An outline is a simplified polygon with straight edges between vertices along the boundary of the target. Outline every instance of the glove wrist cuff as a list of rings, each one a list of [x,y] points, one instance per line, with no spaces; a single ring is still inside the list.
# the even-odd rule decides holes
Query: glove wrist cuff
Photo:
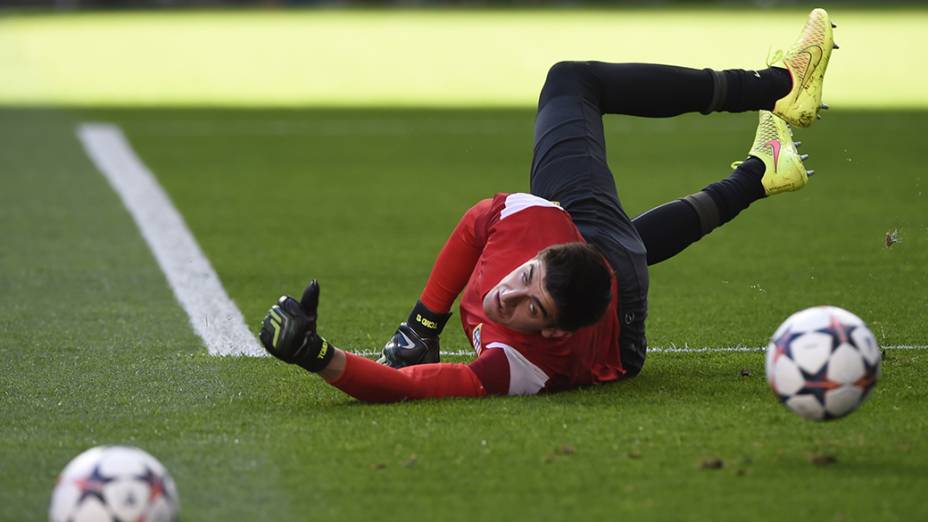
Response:
[[[410,313],[407,323],[414,331],[424,338],[435,338],[439,336],[452,314],[448,313],[441,314],[433,312],[426,307],[420,300],[416,304]]]
[[[319,344],[317,350],[310,345],[314,344],[312,339],[308,338],[296,356],[293,362],[310,372],[316,373],[324,369],[329,363],[334,355],[336,347],[321,337],[313,335]]]

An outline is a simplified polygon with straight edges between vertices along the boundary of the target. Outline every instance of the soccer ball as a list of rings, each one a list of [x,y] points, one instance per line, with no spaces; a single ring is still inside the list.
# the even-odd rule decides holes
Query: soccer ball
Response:
[[[812,420],[830,420],[842,417],[853,411],[866,399],[880,375],[881,351],[875,337],[859,317],[843,309],[830,306],[821,306],[803,310],[792,315],[776,330],[767,348],[766,357],[766,375],[769,384],[784,405],[802,417]]]
[[[154,457],[137,448],[121,446],[102,446],[87,450],[72,460],[60,474],[52,496],[49,512],[49,522],[94,522],[98,521],[115,522],[175,522],[178,518],[179,505],[175,484],[165,468]]]

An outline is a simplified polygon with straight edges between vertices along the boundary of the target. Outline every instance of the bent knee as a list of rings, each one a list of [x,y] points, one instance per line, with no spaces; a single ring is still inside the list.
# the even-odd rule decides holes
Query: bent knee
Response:
[[[554,64],[548,71],[545,83],[542,89],[539,102],[539,107],[552,98],[566,95],[587,97],[595,94],[593,73],[590,62],[582,61],[562,61]]]
[[[586,61],[559,61],[550,67],[548,73],[548,79],[564,77],[573,77],[585,74],[590,66],[590,62]]]

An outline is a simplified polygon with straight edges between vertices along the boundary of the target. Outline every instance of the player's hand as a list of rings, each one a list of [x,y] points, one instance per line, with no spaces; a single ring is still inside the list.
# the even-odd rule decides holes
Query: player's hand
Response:
[[[411,312],[407,321],[402,323],[385,346],[381,357],[378,362],[396,368],[427,363],[436,363],[440,361],[439,335],[450,317],[451,313],[434,313],[419,300]]]
[[[326,367],[334,354],[335,347],[331,345],[317,333],[316,326],[319,295],[319,284],[313,279],[306,288],[299,302],[289,296],[282,296],[275,305],[271,307],[262,324],[259,337],[263,345],[270,354],[288,363],[296,364],[312,372],[317,372]]]
[[[440,348],[438,336],[430,337],[423,337],[405,322],[403,322],[385,346],[378,362],[394,368],[400,368],[411,365],[440,362]]]

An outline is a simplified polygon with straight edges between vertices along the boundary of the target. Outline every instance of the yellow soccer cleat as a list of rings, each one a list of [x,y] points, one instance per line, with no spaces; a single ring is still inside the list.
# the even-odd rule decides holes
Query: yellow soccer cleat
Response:
[[[762,182],[765,192],[768,196],[784,192],[799,190],[808,182],[808,177],[812,175],[814,171],[806,171],[803,161],[808,155],[800,155],[797,149],[798,142],[793,142],[792,133],[787,123],[769,111],[759,111],[759,122],[754,143],[748,154],[762,160],[766,167]],[[736,162],[732,166],[733,168],[742,162]]]
[[[829,108],[822,104],[822,84],[832,50],[839,47],[834,44],[833,33],[834,24],[830,21],[828,13],[824,9],[816,8],[810,13],[806,24],[797,40],[788,52],[776,51],[768,66],[788,69],[793,83],[790,93],[776,102],[773,113],[793,125],[801,127],[810,127],[819,117],[819,110]]]

